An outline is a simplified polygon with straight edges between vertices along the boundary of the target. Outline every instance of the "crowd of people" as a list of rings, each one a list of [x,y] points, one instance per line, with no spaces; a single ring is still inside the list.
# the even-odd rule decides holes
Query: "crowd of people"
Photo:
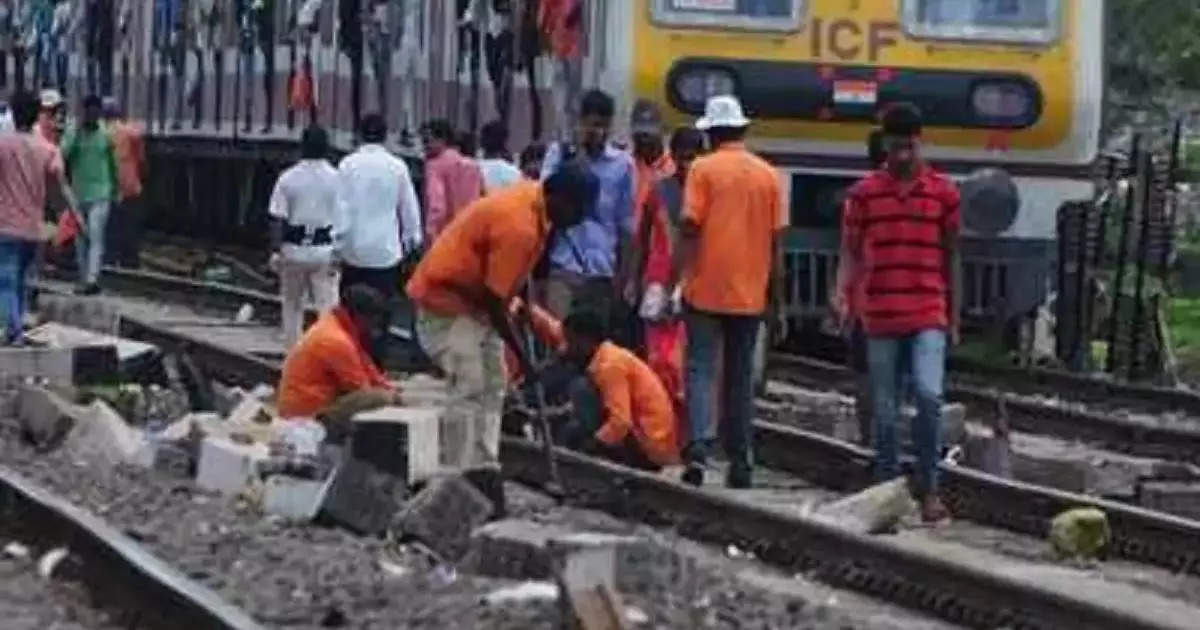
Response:
[[[270,199],[272,255],[282,294],[282,333],[288,352],[277,402],[283,418],[328,421],[350,396],[357,405],[387,405],[400,399],[379,368],[394,305],[404,297],[414,306],[414,337],[447,379],[441,463],[467,472],[504,511],[498,443],[506,394],[541,387],[535,402],[571,401],[570,421],[552,429],[556,441],[648,470],[681,465],[684,483],[705,484],[716,434],[728,463],[723,483],[732,488],[753,487],[753,378],[765,326],[775,339],[784,335],[783,197],[779,172],[744,145],[751,122],[734,96],[713,96],[696,123],[667,132],[656,104],[639,100],[632,109],[630,150],[610,138],[616,109],[612,96],[593,89],[581,97],[574,140],[527,147],[514,162],[503,123],[484,125],[478,151],[445,120],[431,120],[420,129],[425,156],[419,193],[407,163],[384,146],[388,123],[377,113],[361,117],[358,148],[333,165],[327,132],[313,125],[302,132],[300,160],[279,176]],[[899,475],[895,422],[905,392],[915,397],[916,493],[927,521],[947,517],[936,490],[945,348],[957,340],[958,190],[920,158],[921,116],[913,106],[888,107],[869,142],[873,169],[848,191],[843,215],[841,256],[833,304],[855,347],[863,390],[862,435],[877,448],[876,474],[883,480]],[[140,131],[122,120],[116,103],[88,96],[78,128],[61,130],[61,100],[49,91],[39,100],[21,93],[12,100],[13,131],[0,132],[0,297],[7,342],[19,341],[27,278],[48,235],[46,211],[60,215],[57,243],[74,222],[80,293],[95,294],[106,225],[115,203],[118,216],[138,200],[145,163]],[[310,302],[321,315],[305,332],[304,311]]]
[[[696,124],[666,132],[657,106],[640,100],[632,110],[630,151],[611,141],[615,101],[599,90],[582,95],[574,141],[528,147],[514,164],[503,124],[494,121],[482,128],[480,154],[444,120],[429,121],[421,130],[425,154],[422,213],[407,168],[377,143],[384,131],[382,118],[364,117],[361,147],[334,168],[307,158],[280,178],[271,212],[297,240],[285,240],[279,255],[290,266],[289,250],[320,234],[321,260],[340,263],[342,306],[332,307],[300,340],[285,363],[280,410],[287,417],[324,418],[348,396],[381,405],[400,397],[380,374],[378,344],[400,285],[415,310],[414,337],[447,378],[441,464],[467,472],[504,513],[498,442],[507,392],[528,406],[570,401],[570,417],[551,429],[553,440],[648,471],[681,465],[683,482],[701,487],[708,476],[714,435],[719,435],[727,466],[724,482],[730,488],[752,488],[754,365],[765,323],[775,339],[784,333],[782,233],[785,221],[779,173],[743,143],[751,122],[734,96],[714,96]],[[936,470],[945,350],[956,338],[958,190],[920,159],[921,118],[914,106],[890,106],[868,143],[874,169],[847,192],[843,216],[843,243],[833,304],[860,360],[862,439],[877,448],[876,475],[883,481],[899,475],[895,423],[905,392],[915,397],[918,463],[913,486],[925,521],[940,521],[949,515],[938,497]],[[288,340],[298,335],[301,284],[284,283]],[[303,136],[306,157],[324,152],[324,133],[312,128]],[[327,310],[337,297],[326,289],[317,305]],[[310,271],[329,279],[333,262]],[[401,260],[416,259],[412,273],[401,272]]]
[[[22,343],[22,322],[30,291],[29,282],[49,252],[71,246],[75,253],[79,294],[93,295],[99,292],[98,276],[105,260],[127,260],[136,254],[137,231],[140,225],[139,203],[146,169],[145,146],[141,128],[125,119],[117,101],[89,95],[81,101],[82,114],[77,125],[66,126],[66,105],[57,90],[46,89],[38,97],[23,91],[14,94],[7,109],[13,128],[0,130],[0,307],[4,315],[4,341],[8,344]],[[116,251],[106,252],[110,218],[116,216],[118,223]]]

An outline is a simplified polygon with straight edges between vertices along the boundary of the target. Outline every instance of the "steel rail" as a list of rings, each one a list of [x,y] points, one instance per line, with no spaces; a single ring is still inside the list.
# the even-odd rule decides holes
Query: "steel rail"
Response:
[[[1019,431],[1082,441],[1116,452],[1181,461],[1200,463],[1200,427],[1154,425],[1095,412],[1013,398],[996,389],[950,382],[944,392],[948,401],[964,403],[972,414],[982,416],[993,415],[1003,396],[1011,429]],[[812,387],[820,387],[852,394],[856,388],[852,372],[845,366],[797,355],[773,353],[768,357],[768,374],[779,380]]]
[[[264,630],[262,626],[240,609],[228,603],[212,590],[190,579],[91,512],[77,506],[0,465],[0,533],[43,549],[66,547],[70,552],[69,577],[81,581],[103,609],[115,612],[123,626],[131,628],[218,630]]]
[[[690,487],[656,475],[642,473],[558,448],[556,455],[569,499],[578,504],[602,509],[616,516],[656,524],[672,524],[687,536],[710,542],[739,544],[754,551],[763,561],[792,570],[808,572],[821,580],[977,628],[1166,628],[1172,625],[1143,611],[1119,609],[1120,602],[1103,603],[1048,589],[1039,588],[1018,579],[985,571],[975,566],[907,548],[889,540],[853,534],[816,520],[783,513]],[[202,366],[232,373],[242,369],[241,383],[279,372],[279,365],[145,322],[131,319],[122,329],[132,337],[197,350],[193,356]],[[781,443],[780,436],[793,433],[763,424],[759,445],[766,462],[793,462],[808,459],[798,454],[785,458],[779,450],[809,453],[830,449],[826,460],[840,462],[841,471],[827,466],[827,474],[842,475],[845,470],[859,470],[856,479],[861,479],[863,452],[849,452],[859,463],[848,463],[841,457],[846,446],[816,435]],[[541,445],[506,435],[501,452],[502,463],[507,477],[535,486],[547,483],[549,474]],[[1179,519],[1167,519],[1186,529]]]

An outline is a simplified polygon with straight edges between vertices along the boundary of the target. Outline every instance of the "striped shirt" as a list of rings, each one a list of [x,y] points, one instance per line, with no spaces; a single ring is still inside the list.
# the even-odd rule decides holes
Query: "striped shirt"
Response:
[[[859,263],[853,283],[854,302],[867,334],[873,336],[905,336],[928,328],[945,328],[948,324],[948,292],[945,242],[948,237],[956,237],[960,228],[959,193],[952,181],[930,168],[924,167],[912,183],[901,182],[883,170],[872,172],[849,190],[843,215],[843,237],[847,250],[857,254]]]

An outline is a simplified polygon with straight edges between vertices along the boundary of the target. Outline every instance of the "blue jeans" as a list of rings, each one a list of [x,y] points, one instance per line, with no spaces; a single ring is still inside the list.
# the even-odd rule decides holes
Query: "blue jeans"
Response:
[[[25,308],[27,271],[34,255],[36,245],[32,242],[8,237],[0,236],[0,325],[3,329],[2,343],[10,343],[18,338],[22,331],[22,321]]]
[[[899,476],[898,447],[895,428],[899,411],[897,389],[907,376],[916,404],[916,415],[912,433],[917,452],[916,488],[919,498],[937,492],[937,467],[940,454],[940,429],[946,344],[946,333],[940,329],[926,329],[903,337],[869,337],[867,355],[872,386],[875,458],[875,477],[882,482]]]
[[[714,415],[711,394],[717,374],[716,358],[719,350],[723,349],[723,379],[720,400],[722,418],[721,435],[725,452],[733,468],[748,471],[752,468],[751,449],[753,436],[754,356],[761,317],[715,314],[688,309],[686,315],[687,340],[685,385],[686,405],[690,428],[689,441],[685,454],[687,461],[703,463],[707,458],[706,436]]]
[[[111,205],[110,200],[100,200],[79,203],[80,219],[85,223],[82,233],[75,240],[75,256],[79,271],[80,282],[87,285],[95,284],[98,279],[104,257],[105,240]]]

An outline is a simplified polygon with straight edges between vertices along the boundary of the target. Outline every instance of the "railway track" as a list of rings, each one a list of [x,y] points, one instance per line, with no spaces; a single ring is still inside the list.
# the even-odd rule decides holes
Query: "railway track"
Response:
[[[1162,396],[1169,402],[1155,402],[1160,390],[1105,382],[1090,378],[1040,371],[1041,387],[1052,388],[1051,382],[1058,383],[1060,395],[1053,400],[1038,399],[1028,382],[1015,377],[990,381],[980,373],[967,376],[950,371],[945,391],[947,401],[963,403],[972,417],[994,416],[1002,398],[1012,430],[1081,441],[1110,451],[1200,464],[1200,415],[1193,415],[1182,406],[1193,394],[1179,390],[1162,390]],[[844,365],[794,354],[772,353],[768,360],[768,371],[775,378],[805,386],[812,386],[852,394],[856,389],[854,373]],[[1106,389],[1113,389],[1115,398],[1101,406],[1079,402],[1080,397],[1092,395],[1100,398]],[[1182,404],[1171,412],[1151,411],[1152,407],[1171,406],[1172,400]],[[1007,389],[1010,382],[1026,382],[1026,386]],[[1073,389],[1068,383],[1088,382]],[[998,367],[996,372],[1011,373]],[[1121,406],[1129,401],[1134,407]]]
[[[661,475],[642,474],[560,449],[556,452],[571,502],[654,524],[669,524],[689,537],[714,543],[739,545],[774,565],[972,627],[1057,628],[1146,628],[1191,627],[1200,603],[1199,523],[1109,502],[1008,481],[951,466],[943,467],[947,499],[961,524],[946,530],[914,530],[895,537],[871,538],[855,535],[803,515],[796,507],[807,500],[804,492],[771,491],[762,498],[715,489],[691,489]],[[867,484],[870,452],[823,436],[760,421],[756,444],[760,462],[798,487],[815,484],[824,491],[847,492]],[[122,334],[186,352],[214,378],[247,384],[277,380],[278,362],[135,315],[122,319]],[[1108,512],[1114,536],[1113,553],[1117,560],[1096,571],[1061,566],[1027,550],[1046,546],[1042,540],[1049,518],[1063,509],[1091,504]],[[507,475],[535,487],[545,481],[544,459],[539,445],[516,437],[504,437],[503,458]],[[230,305],[238,301],[227,294],[221,299]],[[999,553],[988,546],[1007,547]]]
[[[113,627],[158,629],[189,628],[209,630],[262,630],[261,626],[242,611],[226,602],[209,589],[194,581],[148,551],[137,542],[88,511],[82,509],[4,466],[0,466],[0,535],[44,552],[56,548],[66,548],[69,555],[62,563],[69,565],[70,578],[81,583],[112,622]]]

